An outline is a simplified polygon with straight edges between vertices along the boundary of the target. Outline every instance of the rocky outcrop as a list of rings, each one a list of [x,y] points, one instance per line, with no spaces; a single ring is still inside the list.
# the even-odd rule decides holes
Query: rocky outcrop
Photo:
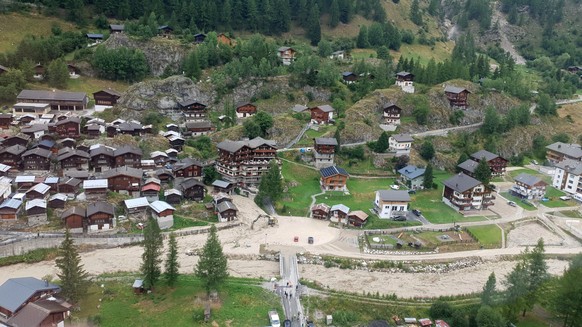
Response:
[[[153,75],[157,77],[161,76],[168,72],[180,72],[180,67],[189,50],[189,47],[180,45],[176,41],[158,38],[145,41],[136,40],[123,33],[113,34],[103,43],[105,47],[111,49],[123,47],[141,50],[144,54]]]
[[[163,110],[176,108],[178,102],[191,99],[195,99],[203,103],[211,103],[215,97],[214,92],[203,92],[191,79],[181,76],[174,76],[161,80],[150,80],[132,85],[122,96],[119,101],[120,106],[126,108],[139,111],[149,109],[159,109]]]

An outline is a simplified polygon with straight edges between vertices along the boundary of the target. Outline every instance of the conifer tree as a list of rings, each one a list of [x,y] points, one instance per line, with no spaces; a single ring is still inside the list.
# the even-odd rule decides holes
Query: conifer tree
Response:
[[[389,145],[389,141],[388,134],[384,131],[376,142],[374,147],[374,151],[377,153],[383,153],[387,150]]]
[[[60,88],[65,88],[67,84],[69,78],[69,74],[67,66],[63,59],[57,59],[49,64],[47,73],[48,77],[48,84],[53,87]]]
[[[433,186],[434,175],[433,174],[433,168],[431,164],[429,163],[426,168],[425,171],[423,178],[423,185],[424,189],[431,189]]]
[[[170,232],[169,241],[169,248],[165,265],[165,273],[167,281],[169,286],[174,286],[176,282],[179,275],[178,268],[179,270],[180,265],[178,261],[178,246],[175,234]]]
[[[321,39],[321,35],[320,16],[319,7],[317,1],[313,1],[312,4],[307,23],[307,37],[310,39],[311,45],[316,46]]]
[[[496,277],[494,272],[492,272],[483,288],[483,291],[481,295],[481,302],[483,305],[492,306],[494,303],[494,297],[496,293]]]
[[[88,287],[88,275],[82,266],[80,256],[75,246],[69,230],[65,230],[65,238],[59,247],[58,256],[56,260],[56,265],[59,270],[57,275],[61,282],[61,295],[71,302],[76,303],[85,295]]]
[[[150,216],[143,231],[144,235],[144,242],[143,240],[144,252],[142,255],[142,260],[141,271],[143,275],[144,287],[147,289],[152,289],[157,282],[161,274],[161,267],[162,260],[161,258],[163,243],[159,226],[156,220]]]
[[[228,276],[227,265],[228,267],[227,259],[223,252],[222,247],[217,235],[217,229],[215,225],[212,225],[206,242],[203,248],[198,262],[195,269],[195,273],[203,282],[208,294],[212,290],[216,289]]]
[[[413,0],[411,6],[410,13],[410,17],[413,23],[414,23],[419,26],[423,24],[422,17],[419,6],[419,1],[417,0]]]
[[[491,178],[491,174],[492,176],[491,170],[485,158],[481,158],[476,168],[474,173],[475,175],[475,179],[479,180],[481,182],[485,185],[489,185]]]
[[[357,47],[360,48],[367,48],[370,46],[368,38],[368,30],[367,26],[363,25],[360,28],[356,43]]]
[[[331,7],[330,21],[329,23],[330,27],[335,28],[339,23],[340,10],[339,7],[338,0],[332,0]]]

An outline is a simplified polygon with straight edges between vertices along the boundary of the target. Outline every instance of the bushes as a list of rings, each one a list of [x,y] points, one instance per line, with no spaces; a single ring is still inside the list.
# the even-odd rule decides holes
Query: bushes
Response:
[[[94,54],[92,62],[93,66],[97,71],[99,76],[102,78],[113,80],[134,81],[138,81],[144,78],[149,72],[149,68],[144,54],[142,51],[135,49],[121,48],[109,50],[103,47],[99,47]]]

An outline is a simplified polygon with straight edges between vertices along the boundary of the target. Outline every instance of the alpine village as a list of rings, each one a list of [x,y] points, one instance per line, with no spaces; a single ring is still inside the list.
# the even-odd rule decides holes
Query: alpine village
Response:
[[[179,327],[184,326],[241,327],[513,327],[582,327],[582,7],[578,0],[103,0],[0,0],[0,327]]]

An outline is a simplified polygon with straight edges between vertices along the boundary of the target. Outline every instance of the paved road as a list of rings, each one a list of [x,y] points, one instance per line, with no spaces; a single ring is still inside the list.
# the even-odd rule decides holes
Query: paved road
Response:
[[[290,319],[293,327],[303,327],[305,324],[303,312],[303,309],[300,303],[300,291],[297,259],[296,253],[292,251],[280,251],[280,268],[281,280],[277,289],[277,293],[281,296],[286,319]]]

